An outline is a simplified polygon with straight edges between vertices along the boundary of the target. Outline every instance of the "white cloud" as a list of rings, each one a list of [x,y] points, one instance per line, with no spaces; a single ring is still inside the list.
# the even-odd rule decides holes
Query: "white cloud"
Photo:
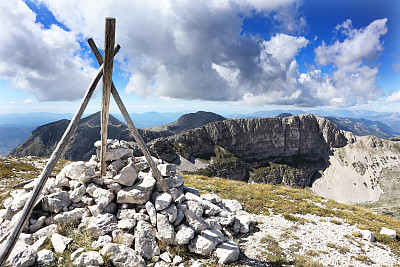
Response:
[[[400,91],[396,92],[393,93],[387,97],[386,102],[392,103],[393,102],[400,102]]]
[[[14,1],[0,1],[0,15],[3,21],[0,25],[0,34],[2,37],[2,44],[0,47],[0,78],[8,80],[12,87],[23,89],[33,94],[39,101],[54,100],[73,100],[81,97],[85,91],[92,77],[94,70],[88,65],[88,61],[76,54],[80,49],[79,43],[76,41],[76,37],[73,32],[68,32],[55,25],[46,30],[40,23],[35,23],[36,16],[27,6],[23,1],[19,0]]]
[[[359,29],[353,29],[351,20],[347,20],[342,24],[337,26],[336,30],[340,31],[346,36],[342,42],[338,40],[331,45],[327,45],[324,41],[321,46],[315,48],[316,58],[316,62],[321,65],[332,65],[335,69],[331,75],[325,75],[325,77],[311,73],[307,74],[300,81],[302,85],[307,87],[323,102],[320,104],[340,106],[346,106],[377,99],[382,93],[375,83],[377,78],[378,71],[378,67],[374,66],[370,66],[366,64],[376,58],[383,49],[383,44],[379,38],[387,32],[386,19],[379,19],[370,23],[367,27]]]
[[[117,59],[129,78],[126,92],[146,97],[193,100],[241,101],[249,105],[268,104],[286,104],[302,106],[329,105],[345,106],[374,99],[380,94],[375,84],[378,68],[364,63],[374,59],[384,47],[379,38],[387,32],[386,19],[374,21],[365,28],[353,29],[350,19],[335,28],[345,36],[344,40],[329,44],[324,43],[315,50],[318,65],[332,65],[335,70],[332,74],[325,74],[316,69],[300,74],[296,55],[310,43],[306,38],[297,35],[306,24],[305,19],[298,16],[296,12],[301,2],[297,0],[277,0],[267,1],[237,0],[199,1],[150,0],[146,1],[98,0],[94,6],[91,0],[37,0],[46,5],[56,18],[71,30],[67,32],[56,26],[46,29],[35,23],[35,15],[20,1],[12,1],[17,14],[13,13],[0,4],[0,14],[8,21],[18,21],[17,26],[0,24],[0,34],[6,37],[7,43],[0,50],[0,77],[12,80],[14,86],[30,91],[39,100],[77,99],[81,97],[94,71],[85,56],[79,53],[81,48],[77,40],[93,37],[101,49],[104,37],[104,17],[111,16],[117,18],[116,40],[122,47]],[[283,32],[265,40],[258,36],[241,35],[244,18],[256,14],[275,22]],[[7,59],[5,47],[13,47],[14,55]],[[5,66],[17,66],[11,71]]]
[[[9,104],[16,104],[18,102],[14,101],[9,101]]]
[[[32,104],[33,102],[33,100],[31,99],[28,99],[24,100],[24,103],[27,104]]]

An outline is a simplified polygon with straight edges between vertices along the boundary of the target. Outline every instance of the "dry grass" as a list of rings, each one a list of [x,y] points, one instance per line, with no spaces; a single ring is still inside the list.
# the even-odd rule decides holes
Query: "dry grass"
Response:
[[[345,222],[354,225],[361,229],[367,229],[373,232],[378,242],[389,245],[392,250],[395,254],[400,255],[400,242],[396,239],[391,239],[385,236],[378,234],[383,226],[400,232],[400,221],[385,215],[380,215],[360,206],[343,204],[318,196],[305,189],[284,186],[280,185],[258,184],[250,184],[239,181],[235,181],[218,178],[212,178],[195,175],[184,175],[185,185],[194,187],[200,190],[201,193],[217,193],[220,197],[228,199],[235,199],[242,203],[245,210],[252,213],[263,214],[267,215],[271,212],[279,214],[285,214],[293,220],[297,220],[293,214],[314,214],[323,217],[329,217],[340,218]],[[343,223],[334,218],[334,223]]]

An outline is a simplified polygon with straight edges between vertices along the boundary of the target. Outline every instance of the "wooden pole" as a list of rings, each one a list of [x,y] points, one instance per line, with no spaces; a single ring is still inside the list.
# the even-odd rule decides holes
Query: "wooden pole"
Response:
[[[6,241],[0,256],[0,266],[4,266],[8,257],[17,241],[25,223],[30,215],[50,174],[58,161],[69,140],[74,132],[79,121],[97,85],[103,74],[103,65],[101,65],[96,76],[92,81],[87,90],[83,99],[82,100],[80,105],[74,116],[63,135],[56,148],[53,152],[41,174],[39,177],[39,182],[35,187],[29,200],[26,202],[19,220],[16,224]],[[114,53],[116,54],[121,47],[117,46]]]
[[[105,176],[106,172],[106,158],[107,136],[107,132],[109,116],[109,108],[111,88],[112,83],[113,61],[114,57],[113,52],[115,41],[115,18],[109,18],[107,17],[105,21],[105,37],[104,54],[103,85],[102,89],[101,110],[101,136],[100,169],[101,177]]]
[[[157,180],[164,192],[170,192],[164,182],[161,174],[153,160],[147,147],[134,125],[128,112],[120,97],[118,92],[115,87],[114,83],[112,83],[112,87],[111,91],[114,98],[129,128],[140,148]],[[101,54],[92,38],[88,38],[88,43],[92,50],[100,66],[103,64],[103,59]]]

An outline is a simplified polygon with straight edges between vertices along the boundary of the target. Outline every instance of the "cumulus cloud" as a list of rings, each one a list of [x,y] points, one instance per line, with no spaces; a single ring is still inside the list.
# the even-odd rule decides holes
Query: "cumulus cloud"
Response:
[[[23,1],[19,0],[14,1],[0,1],[0,14],[2,18],[2,22],[0,25],[0,34],[2,37],[2,44],[0,47],[0,77],[9,81],[12,87],[23,89],[32,93],[39,101],[54,100],[73,100],[82,96],[90,81],[93,73],[93,70],[85,59],[76,55],[80,48],[75,36],[72,32],[68,32],[53,24],[50,29],[46,29],[39,23],[35,23],[36,17]]]
[[[396,92],[393,93],[387,97],[386,102],[392,103],[393,102],[400,102],[400,91]]]
[[[377,98],[379,91],[375,84],[378,68],[369,66],[366,62],[375,58],[384,47],[379,38],[387,32],[386,19],[374,21],[365,28],[353,29],[350,19],[335,28],[345,36],[344,40],[329,44],[323,43],[315,50],[317,66],[333,65],[334,72],[327,75],[316,67],[307,73],[299,73],[299,65],[296,59],[301,50],[309,44],[308,40],[297,33],[306,25],[305,19],[296,15],[299,0],[251,1],[247,0],[190,1],[186,0],[112,1],[100,0],[94,5],[90,0],[36,0],[46,5],[59,22],[67,26],[70,31],[66,31],[54,25],[48,30],[35,23],[35,15],[23,3],[18,0],[18,10],[24,18],[17,27],[0,26],[0,31],[13,38],[6,37],[19,45],[12,51],[28,54],[34,64],[20,64],[16,55],[12,61],[0,61],[0,77],[13,79],[16,86],[30,90],[38,100],[56,100],[60,92],[49,88],[67,87],[72,80],[75,86],[64,92],[67,99],[81,98],[81,86],[77,86],[90,79],[93,69],[88,66],[88,60],[77,52],[80,48],[78,41],[92,36],[102,49],[104,36],[104,17],[111,16],[117,18],[116,40],[122,47],[117,59],[129,80],[125,91],[143,97],[155,97],[167,99],[230,101],[242,101],[248,105],[275,104],[286,104],[303,106],[322,105],[350,105]],[[244,19],[255,14],[265,17],[281,26],[283,31],[266,40],[257,35],[241,34]],[[17,66],[18,79],[5,69],[6,64],[13,64]],[[9,11],[5,11],[8,21],[16,20]],[[21,34],[21,42],[16,38],[18,30]],[[0,49],[0,60],[6,54]],[[31,48],[27,41],[36,43]],[[45,61],[40,60],[45,56]]]
[[[341,32],[346,38],[342,41],[336,40],[332,45],[328,45],[323,41],[321,46],[315,49],[317,64],[325,66],[332,65],[335,69],[331,75],[320,76],[322,74],[314,72],[302,75],[300,83],[314,92],[317,97],[322,100],[324,104],[340,106],[347,106],[365,102],[369,100],[376,100],[381,94],[379,88],[375,84],[378,72],[378,67],[374,66],[369,66],[368,63],[378,56],[383,49],[383,44],[380,40],[381,36],[387,33],[387,19],[379,19],[372,22],[364,28],[358,29],[353,29],[351,20],[347,20],[342,24],[337,26],[336,30]]]
[[[33,100],[31,99],[28,99],[24,100],[24,103],[27,104],[32,104],[33,102]]]

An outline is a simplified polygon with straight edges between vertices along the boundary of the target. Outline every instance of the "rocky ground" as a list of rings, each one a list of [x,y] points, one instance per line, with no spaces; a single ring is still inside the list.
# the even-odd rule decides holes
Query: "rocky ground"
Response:
[[[72,266],[100,266],[110,264],[121,266],[209,266],[229,264],[235,266],[275,266],[283,265],[306,266],[395,266],[400,260],[399,254],[392,251],[390,246],[374,240],[374,234],[363,226],[348,222],[339,216],[331,215],[354,211],[335,210],[326,199],[321,201],[300,200],[276,191],[287,203],[302,205],[306,202],[323,210],[332,210],[332,214],[325,216],[305,212],[279,213],[274,209],[258,214],[245,212],[246,203],[222,198],[216,194],[199,194],[198,190],[185,186],[183,178],[175,173],[175,167],[155,159],[170,189],[170,194],[164,193],[150,172],[146,161],[142,158],[130,157],[130,152],[123,142],[113,142],[109,144],[109,162],[107,178],[98,179],[98,163],[95,156],[88,162],[75,162],[67,165],[55,178],[51,178],[44,188],[42,202],[37,205],[8,263],[14,266],[30,266],[37,264]],[[0,209],[0,238],[5,239],[36,182],[32,182],[21,189],[14,190],[3,202],[4,209]],[[399,242],[396,231],[380,227],[379,240],[389,240],[385,243]],[[43,168],[43,161],[38,159],[37,168]],[[264,199],[268,202],[277,201]]]

